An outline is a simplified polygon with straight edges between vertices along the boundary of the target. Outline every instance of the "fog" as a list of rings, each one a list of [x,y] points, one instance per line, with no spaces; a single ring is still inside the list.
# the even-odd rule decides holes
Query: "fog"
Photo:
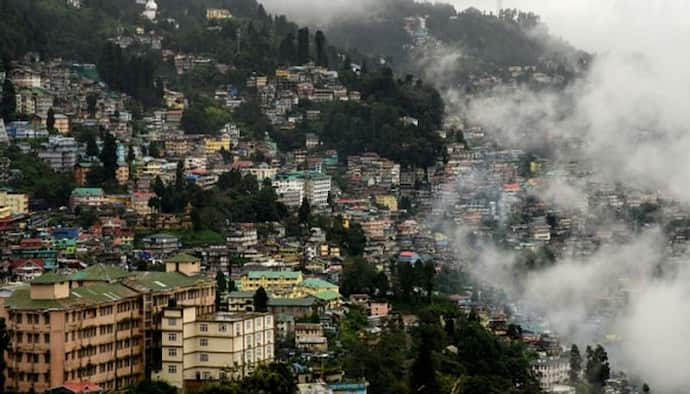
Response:
[[[639,186],[658,193],[663,198],[690,205],[690,37],[690,2],[678,0],[501,0],[502,7],[533,11],[540,15],[551,34],[596,55],[589,72],[562,92],[534,92],[526,89],[502,86],[470,99],[452,88],[448,77],[462,53],[454,48],[436,48],[419,59],[424,79],[436,81],[447,102],[450,114],[479,125],[507,147],[533,148],[549,141],[577,138],[585,143],[576,158],[587,163],[602,179]],[[666,257],[666,246],[659,229],[649,228],[628,242],[606,245],[587,258],[564,258],[554,267],[529,275],[519,284],[509,273],[516,256],[487,245],[473,264],[473,274],[479,279],[506,290],[515,298],[541,309],[557,331],[585,345],[603,338],[591,336],[584,322],[602,299],[623,288],[629,294],[626,307],[600,324],[620,340],[613,353],[613,368],[623,368],[649,382],[656,393],[685,393],[690,385],[690,347],[686,344],[690,335],[690,265],[687,258],[679,259],[677,268],[659,273],[655,270]],[[374,0],[345,1],[268,0],[268,10],[280,10],[301,21],[321,24],[363,12]],[[553,207],[586,209],[587,183],[556,179],[543,185],[540,196]],[[495,0],[453,0],[458,9],[470,7],[495,11],[499,2]],[[462,247],[468,229],[460,229],[455,241]]]

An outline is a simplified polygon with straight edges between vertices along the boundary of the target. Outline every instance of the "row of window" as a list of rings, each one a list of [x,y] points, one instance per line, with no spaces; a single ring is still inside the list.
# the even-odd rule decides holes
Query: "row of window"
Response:
[[[42,334],[34,333],[30,333],[16,332],[14,338],[16,343],[23,343],[26,336],[26,343],[34,343],[36,344],[41,343],[40,339]],[[43,336],[43,343],[47,344],[50,343],[50,334],[46,333]]]
[[[110,361],[94,365],[85,366],[71,371],[66,371],[64,374],[64,380],[67,381],[85,377],[83,378],[88,378],[99,373],[113,372],[117,367],[117,369],[136,366],[142,362],[141,356],[134,356],[115,360],[117,361]]]
[[[8,359],[12,361],[13,360],[19,363],[24,361],[28,363],[39,363],[41,353],[28,353],[18,352],[14,353],[10,352],[8,354]],[[43,353],[43,359],[45,363],[50,363],[50,352]]]
[[[95,355],[99,353],[112,353],[114,349],[119,350],[128,348],[132,346],[138,346],[142,340],[138,337],[128,338],[104,344],[97,345],[88,345],[72,352],[65,352],[65,360],[80,358]]]
[[[24,320],[23,316],[26,315],[26,320],[27,324],[40,324],[40,314],[30,313],[22,314],[24,313],[17,313],[15,312],[10,314],[10,320],[17,324],[23,324],[23,320]],[[43,320],[42,318],[44,324],[50,324],[50,313],[42,313]]]

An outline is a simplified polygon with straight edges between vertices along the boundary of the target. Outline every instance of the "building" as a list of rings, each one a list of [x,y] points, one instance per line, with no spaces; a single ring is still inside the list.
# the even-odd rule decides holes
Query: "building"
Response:
[[[206,154],[211,154],[219,152],[222,150],[229,152],[231,148],[231,139],[229,134],[223,134],[216,137],[210,137],[204,138],[204,146]]]
[[[77,161],[79,148],[75,139],[71,137],[57,136],[50,136],[48,142],[42,143],[42,149],[38,154],[39,158],[47,162],[52,169],[57,172],[63,172],[72,171]]]
[[[164,234],[154,234],[143,238],[142,243],[145,249],[158,256],[172,254],[180,248],[181,244],[179,240],[176,236],[169,234]]]
[[[319,173],[306,171],[295,171],[295,172],[276,174],[273,184],[280,201],[289,206],[295,207],[301,205],[303,198],[306,198],[312,206],[321,207],[328,205],[328,199],[331,189],[331,177]]]
[[[293,288],[303,281],[303,277],[301,272],[293,271],[251,271],[241,277],[239,286],[242,291],[249,291],[253,292],[262,286],[267,292],[280,293],[282,294],[291,292]]]
[[[12,335],[13,348],[7,355],[7,372],[6,389],[21,392],[45,392],[68,381],[88,380],[109,390],[120,390],[144,378],[143,323],[139,293],[118,283],[103,283],[86,287],[77,287],[70,290],[70,281],[65,277],[48,273],[32,281],[30,285],[15,290],[8,298],[4,299],[2,311]]]
[[[314,353],[325,353],[328,349],[328,343],[327,339],[324,335],[323,327],[318,323],[297,323],[294,325],[295,337],[295,345],[298,350]]]
[[[570,369],[569,359],[564,357],[540,357],[532,364],[532,368],[538,377],[541,386],[543,390],[547,391],[555,385],[568,382],[569,379]]]
[[[70,127],[69,118],[63,114],[55,114],[54,117],[55,120],[54,127],[59,133],[64,135],[65,134],[69,133],[70,129]]]
[[[227,306],[228,311],[233,312],[250,312],[254,311],[253,298],[255,292],[247,291],[231,291],[226,298]]]
[[[193,307],[178,306],[172,301],[162,312],[162,326],[161,369],[153,374],[153,380],[163,380],[176,387],[183,389],[186,383],[210,380],[216,380],[249,375],[259,364],[272,362],[274,355],[274,324],[272,315],[265,313],[238,313],[218,312],[211,314],[199,315]]]
[[[232,15],[229,10],[225,9],[215,8],[210,8],[206,10],[206,16],[208,20],[218,20],[231,19]]]
[[[5,191],[0,190],[0,207],[4,207],[8,208],[11,214],[16,215],[27,214],[29,210],[28,206],[29,202],[28,194],[21,194],[9,193]]]
[[[162,313],[170,298],[197,314],[213,314],[215,297],[215,281],[194,272],[194,264],[185,262],[166,266],[179,271],[130,273],[112,266],[95,265],[67,277],[51,273],[45,274],[33,280],[30,285],[9,290],[9,296],[0,297],[0,317],[4,317],[12,334],[13,349],[7,354],[7,374],[6,389],[19,392],[44,392],[69,382],[84,381],[101,386],[108,391],[118,391],[143,379],[147,371],[160,369]]]
[[[144,216],[152,213],[152,209],[149,205],[149,201],[154,197],[156,197],[155,193],[149,192],[132,192],[131,195],[131,208],[135,211],[137,215]]]
[[[82,206],[99,207],[107,202],[102,188],[75,188],[72,192],[69,199],[69,205],[70,209],[75,210],[77,207]]]

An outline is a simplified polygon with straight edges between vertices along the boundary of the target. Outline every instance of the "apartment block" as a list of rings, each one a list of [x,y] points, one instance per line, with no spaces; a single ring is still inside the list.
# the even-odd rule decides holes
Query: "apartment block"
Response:
[[[203,315],[197,314],[196,308],[179,306],[172,301],[163,311],[163,317],[161,329],[162,337],[161,357],[162,361],[161,369],[153,374],[155,380],[163,380],[179,388],[185,388],[185,382],[196,382],[206,380],[215,380],[249,375],[259,364],[272,362],[274,355],[274,324],[272,315],[264,313],[238,313],[219,312]]]

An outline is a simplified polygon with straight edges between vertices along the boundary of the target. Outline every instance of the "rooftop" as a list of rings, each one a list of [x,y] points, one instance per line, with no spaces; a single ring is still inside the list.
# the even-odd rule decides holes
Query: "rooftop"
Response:
[[[57,283],[64,282],[68,280],[68,278],[64,276],[49,272],[42,275],[32,281],[31,280],[31,284],[52,284]]]
[[[70,276],[69,279],[75,281],[101,281],[112,282],[126,277],[132,275],[131,273],[117,267],[111,265],[97,264],[75,273]]]
[[[17,289],[7,298],[6,303],[7,307],[12,309],[31,310],[65,309],[76,306],[104,304],[130,297],[138,296],[137,292],[120,284],[103,284],[96,284],[86,287],[81,287],[73,289],[67,298],[39,300],[31,299],[29,286],[25,286]]]
[[[297,279],[301,276],[301,272],[291,271],[251,271],[246,274],[249,279],[259,279],[263,278],[272,279]]]

